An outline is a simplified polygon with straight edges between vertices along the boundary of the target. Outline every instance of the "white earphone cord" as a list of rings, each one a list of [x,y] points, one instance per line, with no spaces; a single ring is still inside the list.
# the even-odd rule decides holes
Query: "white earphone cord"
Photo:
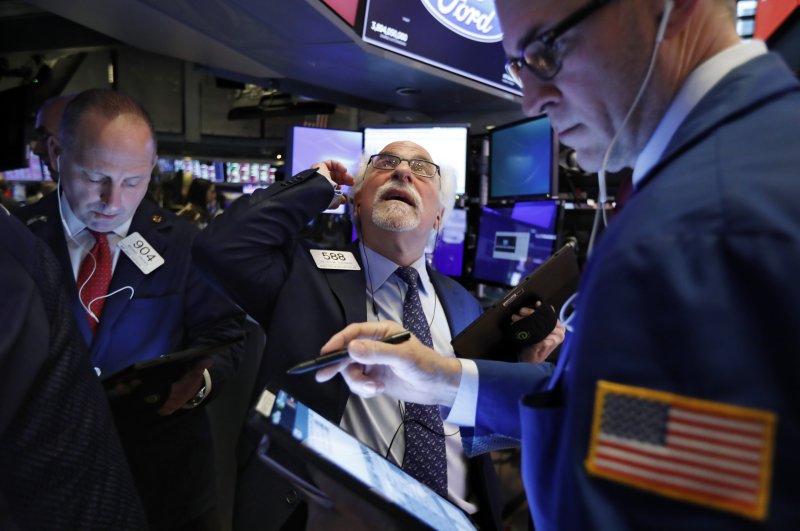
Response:
[[[598,176],[598,194],[597,205],[587,251],[587,256],[591,255],[599,228],[600,220],[602,216],[603,227],[607,226],[606,203],[607,199],[606,180],[606,168],[613,149],[618,139],[641,100],[651,77],[656,62],[657,54],[665,32],[667,23],[673,7],[673,0],[666,0],[647,71],[638,92],[622,123],[606,149]]]

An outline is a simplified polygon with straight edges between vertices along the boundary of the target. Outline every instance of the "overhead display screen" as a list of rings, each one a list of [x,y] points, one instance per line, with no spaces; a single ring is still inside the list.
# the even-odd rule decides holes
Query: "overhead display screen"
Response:
[[[366,42],[516,95],[521,95],[520,89],[505,71],[505,54],[501,43],[502,34],[496,14],[493,0],[368,0],[364,22],[362,38]]]

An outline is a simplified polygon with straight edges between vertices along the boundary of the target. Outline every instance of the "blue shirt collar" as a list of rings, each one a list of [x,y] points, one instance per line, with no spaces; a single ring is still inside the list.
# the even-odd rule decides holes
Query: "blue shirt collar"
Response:
[[[656,164],[662,157],[674,134],[696,105],[722,78],[735,68],[760,55],[767,53],[767,46],[762,41],[747,41],[731,47],[715,55],[696,68],[686,79],[674,98],[650,139],[635,162],[632,179],[634,187],[638,186],[642,179]]]
[[[361,252],[362,262],[366,270],[367,275],[367,287],[374,292],[378,291],[392,275],[395,271],[400,266],[362,243],[359,247]],[[430,280],[426,266],[425,256],[423,255],[410,265],[417,270],[420,276],[420,289],[425,293],[429,293],[431,289]]]

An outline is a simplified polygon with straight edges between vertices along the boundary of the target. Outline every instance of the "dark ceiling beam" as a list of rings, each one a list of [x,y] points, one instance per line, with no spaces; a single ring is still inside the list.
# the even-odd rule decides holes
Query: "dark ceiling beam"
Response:
[[[37,14],[17,17],[0,18],[0,49],[3,53],[26,52],[33,53],[67,49],[84,49],[99,48],[118,45],[120,41],[50,13]]]

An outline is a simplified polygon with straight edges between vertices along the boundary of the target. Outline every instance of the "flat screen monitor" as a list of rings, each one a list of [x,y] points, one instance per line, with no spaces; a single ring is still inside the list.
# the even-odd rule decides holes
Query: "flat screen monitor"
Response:
[[[554,132],[547,116],[541,115],[494,128],[490,132],[490,174],[489,199],[543,199],[557,196],[558,189],[557,176],[557,144]]]
[[[503,91],[521,96],[520,88],[505,71],[505,53],[501,42],[503,34],[496,15],[494,2],[489,0],[417,0],[368,0],[364,20],[362,37],[365,42]]]
[[[336,160],[342,163],[352,175],[356,172],[362,153],[363,134],[359,131],[351,131],[297,126],[291,127],[287,138],[287,178],[311,167],[315,163],[325,160]],[[335,209],[326,210],[325,213],[334,214],[345,214],[345,204]]]
[[[456,193],[460,195],[465,193],[468,141],[468,126],[464,124],[448,125],[431,125],[411,124],[407,126],[380,126],[368,127],[364,129],[364,151],[368,154],[378,153],[387,145],[393,142],[404,140],[415,142],[425,148],[431,155],[435,163],[452,167],[456,174]]]
[[[451,211],[444,224],[432,254],[433,267],[439,272],[446,275],[458,277],[462,275],[464,250],[464,245],[467,229],[467,210],[458,208]]]
[[[527,275],[551,256],[555,249],[559,211],[559,206],[555,200],[519,203],[511,207],[483,207],[480,216],[473,273],[475,280],[492,284],[506,286],[515,286]]]
[[[35,153],[29,152],[26,166],[19,168],[0,172],[7,181],[35,181],[50,180],[50,174],[47,167]]]

